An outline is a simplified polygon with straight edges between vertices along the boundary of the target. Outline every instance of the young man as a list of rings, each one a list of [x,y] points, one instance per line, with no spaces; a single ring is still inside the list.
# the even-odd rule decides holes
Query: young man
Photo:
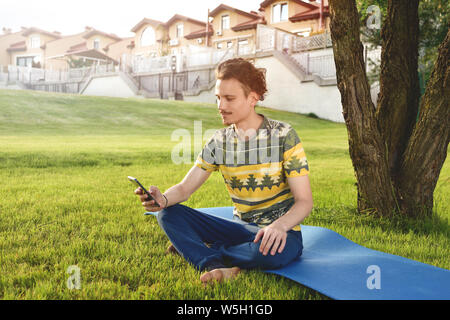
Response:
[[[242,59],[231,59],[220,64],[215,72],[217,80],[215,89],[219,112],[226,127],[216,132],[199,155],[195,164],[180,183],[170,188],[163,195],[156,186],[150,186],[149,191],[157,202],[147,201],[140,188],[135,191],[140,197],[143,206],[149,211],[158,212],[158,222],[172,243],[171,250],[179,253],[199,270],[205,271],[199,279],[204,283],[214,280],[230,279],[237,275],[241,269],[259,268],[272,269],[282,267],[301,255],[303,247],[301,231],[299,225],[311,212],[313,204],[312,195],[308,176],[309,170],[302,144],[295,131],[289,124],[267,118],[263,115],[255,113],[255,106],[259,100],[263,100],[266,91],[265,75],[249,62]],[[230,220],[211,216],[180,204],[188,199],[208,178],[213,171],[220,171],[234,204],[234,219]]]

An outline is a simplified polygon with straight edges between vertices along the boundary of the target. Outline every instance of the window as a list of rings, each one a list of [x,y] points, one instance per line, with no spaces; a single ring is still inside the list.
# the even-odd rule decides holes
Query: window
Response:
[[[223,44],[224,43],[220,42],[218,43],[217,44],[217,49],[222,49],[223,48]]]
[[[95,39],[93,43],[94,47],[94,49],[99,49],[100,47],[100,41],[99,39]]]
[[[143,32],[141,36],[141,46],[149,46],[155,44],[155,33],[152,27],[147,27]]]
[[[233,45],[232,41],[228,41],[227,44],[227,48],[229,48],[233,47]]]
[[[40,46],[40,37],[36,36],[30,38],[30,47],[33,48],[39,48]]]
[[[179,38],[183,37],[184,33],[184,25],[182,24],[178,24],[176,27],[176,37]]]
[[[229,15],[225,15],[221,17],[221,30],[230,29],[230,19]]]
[[[34,57],[16,57],[16,65],[19,66],[26,67],[30,67],[32,66]]]
[[[247,46],[249,44],[248,39],[243,39],[245,40],[239,40],[239,44],[240,48],[242,46]]]
[[[287,21],[288,19],[288,4],[286,3],[277,3],[279,4],[275,4],[272,8],[272,22],[274,23],[278,22]]]

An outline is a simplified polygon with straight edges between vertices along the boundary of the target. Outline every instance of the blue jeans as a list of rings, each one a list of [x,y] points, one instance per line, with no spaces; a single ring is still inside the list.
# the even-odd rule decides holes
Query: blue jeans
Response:
[[[176,204],[160,211],[157,218],[159,224],[179,253],[199,270],[209,270],[231,266],[235,266],[245,269],[259,268],[264,269],[276,269],[286,265],[301,255],[303,248],[301,231],[291,230],[287,232],[286,244],[282,253],[277,253],[273,256],[269,253],[265,256],[259,252],[261,238],[257,244],[253,241],[260,227],[252,223],[247,223],[236,217],[232,220],[210,215],[180,204]]]

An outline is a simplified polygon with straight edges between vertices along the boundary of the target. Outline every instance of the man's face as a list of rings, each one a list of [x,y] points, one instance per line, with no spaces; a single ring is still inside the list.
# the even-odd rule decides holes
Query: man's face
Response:
[[[240,82],[235,79],[229,79],[227,80],[217,80],[215,90],[219,112],[222,117],[223,124],[226,125],[236,124],[243,120],[247,119],[254,110],[254,107],[259,98],[255,92],[252,92],[246,97],[245,93]]]

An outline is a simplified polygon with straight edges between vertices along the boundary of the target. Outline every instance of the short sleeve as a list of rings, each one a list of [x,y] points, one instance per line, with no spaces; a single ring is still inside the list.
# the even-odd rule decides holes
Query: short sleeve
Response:
[[[307,160],[306,155],[301,142],[294,128],[291,127],[288,132],[285,138],[283,148],[283,167],[285,171],[286,177],[292,177],[301,176],[309,174],[309,168]]]
[[[217,171],[219,167],[215,158],[215,154],[216,146],[215,136],[213,136],[205,145],[203,149],[199,154],[196,160],[195,165],[200,168],[206,171],[211,172]]]

